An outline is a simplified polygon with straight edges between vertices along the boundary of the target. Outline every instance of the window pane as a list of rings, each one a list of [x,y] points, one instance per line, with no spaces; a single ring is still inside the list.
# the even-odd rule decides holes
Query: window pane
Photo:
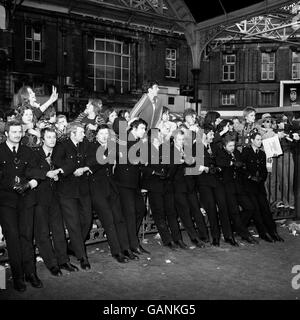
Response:
[[[40,49],[40,42],[36,42],[35,40],[34,45],[34,50],[39,51]]]
[[[40,61],[40,51],[34,51],[34,60],[36,61]]]
[[[115,45],[115,52],[117,53],[121,53],[121,44],[117,43]]]
[[[104,51],[105,50],[104,45],[104,41],[101,41],[97,40],[96,43],[96,50],[100,51]]]
[[[106,42],[106,51],[110,52],[114,52],[114,43],[112,42]]]
[[[26,47],[26,50],[32,50],[32,41],[31,40],[27,40],[25,43]]]
[[[129,78],[129,73],[127,69],[123,69],[123,80],[127,80],[128,82]]]
[[[30,50],[26,50],[25,55],[25,59],[28,60],[32,60],[32,51]]]
[[[106,65],[112,66],[116,65],[114,63],[114,55],[112,54],[106,54]]]
[[[106,67],[106,78],[109,79],[114,79],[114,68],[112,67]]]
[[[99,65],[105,65],[104,54],[102,53],[96,53],[96,64]]]
[[[115,66],[117,67],[121,67],[121,56],[120,55],[116,55],[115,58]]]
[[[103,66],[97,66],[96,69],[96,78],[100,78],[104,79],[105,77],[105,67]]]
[[[33,39],[36,41],[41,41],[41,34],[36,32],[34,32],[33,35]]]
[[[121,81],[121,68],[115,68],[115,79],[120,79]]]

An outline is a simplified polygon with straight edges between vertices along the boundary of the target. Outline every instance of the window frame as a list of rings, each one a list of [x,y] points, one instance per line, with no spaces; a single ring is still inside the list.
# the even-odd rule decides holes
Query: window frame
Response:
[[[39,63],[42,62],[42,29],[38,32],[36,32],[35,28],[33,25],[29,24],[25,24],[24,33],[24,60],[27,62],[35,62]],[[34,33],[39,34],[39,40],[34,39]],[[30,28],[30,33],[31,33],[30,37],[28,37],[27,28]],[[35,44],[39,44],[39,49],[35,51]],[[27,58],[27,52],[31,52],[31,58]],[[35,55],[37,51],[39,55],[38,59],[35,59]],[[30,42],[31,49],[27,49],[29,44]]]
[[[167,47],[165,50],[165,78],[170,79],[176,79],[177,77],[177,56],[178,58],[177,49],[175,48]],[[167,53],[169,49],[170,53],[174,52],[175,54],[175,58],[168,58],[168,57]],[[167,63],[170,62],[174,62],[175,66],[175,68],[169,67],[167,67]],[[172,75],[172,71],[174,71],[174,75]],[[172,54],[169,55],[172,56]],[[167,72],[168,71],[170,72]]]
[[[276,53],[274,52],[261,52],[261,58],[260,77],[262,81],[273,81],[275,80],[276,66]],[[268,61],[264,61],[264,56],[265,56],[267,55],[269,56]],[[263,74],[266,74],[267,76],[268,77],[264,78]],[[270,67],[273,67],[273,70],[270,70]],[[273,74],[273,77],[270,77],[270,74]],[[270,60],[272,60],[271,57],[273,57],[273,61]]]
[[[93,40],[93,48],[87,48],[87,53],[93,53],[93,63],[87,63],[87,67],[92,67],[93,71],[93,77],[88,77],[88,79],[93,81],[93,90],[101,92],[102,89],[97,90],[97,80],[103,80],[103,87],[103,91],[106,91],[111,84],[107,82],[112,82],[114,86],[116,86],[116,82],[120,82],[120,93],[122,94],[130,91],[131,85],[131,48],[130,43],[126,43],[125,41],[117,40],[116,38],[96,37]],[[97,76],[97,67],[103,67],[104,74],[103,77]],[[103,54],[103,64],[97,62],[97,54]],[[108,64],[108,55],[111,55],[110,59],[113,58],[113,64]],[[113,77],[108,77],[108,70],[113,71]],[[120,67],[118,66],[116,61],[116,57],[120,57]],[[116,73],[116,69],[120,69],[120,77],[117,77]],[[125,59],[129,60],[128,61],[128,67],[124,66]],[[125,70],[128,74],[126,79],[123,78]],[[125,53],[124,48],[126,44],[128,47],[127,53]],[[116,51],[116,46],[120,46],[120,51]],[[114,50],[108,50],[107,48],[108,44],[110,47]],[[103,42],[103,49],[99,48],[101,47],[101,42]],[[98,43],[99,47],[96,47]]]
[[[231,82],[237,81],[236,80],[236,54],[232,54],[224,53],[222,57],[222,81]],[[233,61],[229,61],[229,58],[231,58],[234,57]],[[227,76],[227,78],[225,78],[225,73]],[[233,77],[231,80],[231,75],[233,75]],[[228,69],[226,72],[225,69]]]

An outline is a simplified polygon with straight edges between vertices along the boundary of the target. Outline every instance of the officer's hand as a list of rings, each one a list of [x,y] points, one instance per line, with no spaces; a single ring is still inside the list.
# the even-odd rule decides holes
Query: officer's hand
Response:
[[[54,179],[55,175],[56,177],[59,172],[58,170],[50,170],[52,171],[48,171],[46,175],[48,178],[53,179]]]
[[[19,194],[23,194],[24,192],[30,188],[30,186],[29,182],[25,182],[25,183],[20,184],[14,187],[14,188]]]
[[[75,170],[73,174],[74,176],[79,177],[83,175],[83,168],[79,168]]]

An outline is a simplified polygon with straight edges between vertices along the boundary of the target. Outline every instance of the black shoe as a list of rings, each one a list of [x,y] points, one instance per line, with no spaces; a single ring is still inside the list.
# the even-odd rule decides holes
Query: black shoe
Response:
[[[143,253],[150,254],[150,252],[145,249],[140,245],[139,244],[139,248],[142,254]]]
[[[259,235],[261,236],[259,237],[267,242],[269,242],[272,243],[276,241],[274,240],[267,234],[262,234],[264,235]]]
[[[198,238],[191,240],[193,244],[194,243],[197,247],[201,248],[204,248],[205,247],[205,243]]]
[[[69,272],[74,272],[79,270],[77,266],[74,265],[69,262],[67,262],[61,265],[59,265],[60,268],[65,270]]]
[[[171,250],[176,251],[178,248],[176,244],[175,245],[174,241],[171,241],[167,244],[165,245],[171,249]]]
[[[227,244],[228,243],[233,246],[239,246],[237,242],[236,242],[234,238],[224,238],[224,240]]]
[[[215,246],[219,247],[220,245],[220,240],[215,238],[214,238],[212,242],[212,245]]]
[[[83,258],[81,259],[80,260],[80,265],[83,270],[87,270],[91,269],[90,263],[89,262],[87,258]]]
[[[62,276],[62,273],[59,267],[58,266],[54,266],[49,269],[50,273],[54,276]]]
[[[122,253],[118,253],[120,254],[116,254],[112,256],[120,263],[128,263],[129,261],[127,257],[125,257]]]
[[[259,242],[254,238],[250,236],[246,237],[242,237],[242,240],[244,240],[249,243],[252,244],[259,244]]]
[[[31,273],[33,274],[29,274],[25,275],[25,281],[30,283],[33,286],[31,287],[38,288],[42,288],[43,286],[42,282],[41,281],[37,276],[35,273]]]
[[[275,241],[284,242],[284,239],[281,237],[280,237],[278,233],[272,233],[274,234],[270,234],[271,238]]]
[[[16,291],[22,292],[26,291],[26,285],[23,280],[24,279],[14,279],[13,282],[13,286]]]
[[[180,248],[185,250],[189,248],[188,247],[182,240],[179,240],[174,243],[177,244]]]
[[[136,255],[130,250],[125,250],[124,252],[124,256],[130,259],[131,260],[139,260],[139,257]]]

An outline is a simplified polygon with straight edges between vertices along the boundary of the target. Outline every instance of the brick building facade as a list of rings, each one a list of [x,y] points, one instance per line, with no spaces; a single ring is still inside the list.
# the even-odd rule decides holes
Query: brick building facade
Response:
[[[133,10],[130,6],[131,1],[123,2],[118,0],[102,1],[95,0],[85,1],[78,1],[70,6],[70,1],[48,0],[50,1],[24,1],[15,12],[11,22],[11,45],[8,49],[10,62],[8,70],[10,84],[6,89],[6,95],[13,105],[13,96],[23,84],[29,84],[34,88],[40,101],[49,96],[52,84],[57,85],[60,96],[58,103],[58,111],[77,113],[85,104],[88,97],[93,96],[101,97],[105,104],[120,108],[132,107],[144,90],[147,82],[156,79],[161,85],[165,104],[174,109],[183,108],[182,104],[185,99],[178,100],[180,85],[191,84],[192,80],[190,51],[182,31],[176,24],[172,23],[172,11],[166,7],[160,9],[165,13],[166,19],[160,19],[154,7],[146,8],[142,7],[138,10]],[[8,100],[1,99],[1,105],[2,109],[8,108]]]

